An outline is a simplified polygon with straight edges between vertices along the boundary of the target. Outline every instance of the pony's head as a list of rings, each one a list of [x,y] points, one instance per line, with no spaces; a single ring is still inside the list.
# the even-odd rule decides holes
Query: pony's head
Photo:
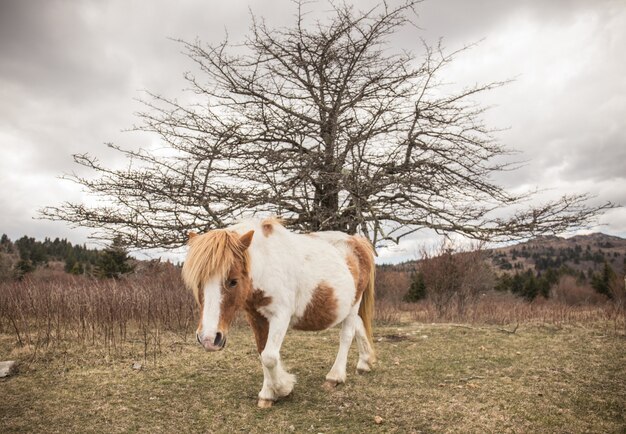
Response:
[[[251,243],[254,231],[250,231],[241,236],[234,232],[219,228],[200,235],[189,233],[189,250],[181,272],[185,283],[193,292],[200,309],[200,319],[196,333],[198,342],[208,351],[219,351],[225,346],[228,329],[238,309],[243,306],[251,290],[251,280],[249,274],[249,259],[247,251]]]

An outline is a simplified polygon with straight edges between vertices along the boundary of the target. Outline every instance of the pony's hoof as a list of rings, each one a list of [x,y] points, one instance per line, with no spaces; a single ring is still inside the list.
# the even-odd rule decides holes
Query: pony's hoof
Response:
[[[365,360],[359,359],[359,360],[356,367],[357,369],[357,373],[360,374],[364,374],[371,371],[372,366],[370,365],[372,364]]]
[[[271,408],[273,404],[273,402],[272,400],[260,399],[258,401],[258,408]]]
[[[322,387],[327,390],[330,391],[335,389],[339,383],[337,381],[333,380],[327,380],[323,383]]]

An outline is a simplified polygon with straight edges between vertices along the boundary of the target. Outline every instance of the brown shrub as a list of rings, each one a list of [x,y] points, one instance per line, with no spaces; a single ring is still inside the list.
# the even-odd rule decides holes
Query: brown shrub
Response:
[[[479,245],[470,251],[458,252],[451,248],[442,245],[434,254],[422,250],[422,259],[418,265],[418,269],[423,274],[428,299],[435,307],[441,317],[448,317],[451,309],[455,308],[457,315],[463,316],[468,308],[475,304],[480,294],[493,289],[495,282],[495,276],[485,260],[485,254]]]
[[[17,255],[13,255],[0,252],[0,281],[4,281],[9,280],[15,277],[14,267],[18,259]]]
[[[375,308],[374,321],[376,325],[381,326],[392,325],[400,323],[402,318],[400,309],[398,308],[398,304],[384,299],[378,299],[375,304]]]
[[[607,297],[597,292],[588,284],[580,284],[573,276],[567,275],[562,275],[557,284],[552,287],[550,296],[554,301],[569,305],[580,305],[587,304],[596,305],[607,302],[608,298]]]
[[[378,300],[386,300],[396,304],[401,302],[404,296],[408,290],[410,285],[410,276],[408,272],[404,271],[390,269],[383,267],[379,267],[376,272],[376,281],[375,285],[376,291],[376,296]]]
[[[615,324],[615,328],[619,327],[620,319],[626,318],[626,275],[616,275],[609,284],[609,289],[612,299],[612,313],[611,315]],[[626,321],[624,321],[622,325],[625,330],[626,328]]]

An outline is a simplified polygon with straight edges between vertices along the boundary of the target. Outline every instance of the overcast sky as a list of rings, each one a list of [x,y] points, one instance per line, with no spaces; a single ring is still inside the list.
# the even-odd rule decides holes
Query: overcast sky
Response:
[[[290,0],[273,0],[217,2],[202,0],[167,1],[146,0],[126,1],[0,0],[0,230],[14,239],[26,234],[37,238],[63,236],[74,242],[86,242],[89,232],[84,229],[72,229],[62,223],[34,219],[39,208],[67,201],[89,201],[87,195],[70,182],[57,179],[59,175],[74,170],[71,154],[89,152],[111,166],[123,162],[103,144],[109,141],[130,148],[154,146],[155,137],[123,131],[137,121],[133,114],[142,108],[136,100],[144,89],[172,97],[182,96],[185,83],[181,75],[192,67],[181,53],[181,46],[169,38],[215,42],[223,39],[226,29],[233,40],[241,39],[249,27],[249,8],[275,26],[289,25],[296,9]],[[515,158],[529,162],[520,170],[497,177],[500,183],[514,191],[538,188],[549,190],[543,198],[569,193],[588,192],[597,196],[596,202],[611,201],[626,205],[626,4],[623,0],[564,1],[429,0],[418,6],[418,29],[404,31],[394,43],[419,52],[419,37],[434,43],[442,36],[446,48],[453,49],[481,40],[478,46],[457,59],[445,73],[446,79],[460,85],[515,78],[515,82],[484,97],[481,102],[493,106],[485,116],[488,125],[507,129],[497,135],[501,143],[521,153]],[[599,231],[626,238],[626,209],[609,210],[600,220]],[[407,259],[413,255],[418,244],[431,238],[427,232],[397,248],[380,252],[383,260]],[[327,2],[309,3],[308,8],[318,15],[329,9]],[[371,1],[354,3],[364,8]]]

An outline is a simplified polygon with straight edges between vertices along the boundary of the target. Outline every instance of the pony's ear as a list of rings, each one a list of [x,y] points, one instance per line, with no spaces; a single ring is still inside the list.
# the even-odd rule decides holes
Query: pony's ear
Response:
[[[243,247],[243,250],[246,250],[250,245],[253,237],[254,231],[255,230],[251,230],[240,237],[240,240],[239,240]]]
[[[194,237],[198,236],[198,234],[194,232],[189,232],[188,235],[188,241],[191,241]]]

